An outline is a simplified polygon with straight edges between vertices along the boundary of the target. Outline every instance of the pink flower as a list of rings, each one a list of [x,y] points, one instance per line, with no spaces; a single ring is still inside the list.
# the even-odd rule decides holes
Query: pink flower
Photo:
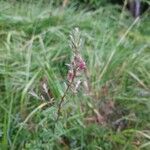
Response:
[[[80,55],[76,55],[74,58],[74,63],[75,67],[79,69],[80,70],[82,70],[86,69],[86,65],[84,61]]]
[[[79,64],[79,68],[80,70],[84,70],[86,67],[84,60],[83,62],[82,60]]]
[[[72,81],[74,77],[74,73],[73,70],[69,70],[67,75],[67,79],[70,83]]]

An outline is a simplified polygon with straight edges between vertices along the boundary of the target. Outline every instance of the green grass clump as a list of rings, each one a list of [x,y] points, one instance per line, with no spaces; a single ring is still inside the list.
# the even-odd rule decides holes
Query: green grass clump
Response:
[[[148,12],[140,19],[132,19],[125,11],[121,14],[115,10],[113,6],[101,7],[95,11],[77,10],[72,6],[64,9],[60,8],[54,8],[51,4],[35,3],[17,3],[13,4],[10,2],[0,1],[0,115],[0,147],[2,150],[9,149],[48,149],[87,149],[91,150],[100,149],[104,149],[108,150],[112,149],[149,149],[150,131],[150,119],[149,115],[150,111],[150,59],[149,61],[150,54]],[[70,90],[67,94],[61,109],[61,115],[56,123],[55,122],[59,104],[66,87],[67,69],[66,64],[70,63],[70,59],[72,54],[69,44],[69,34],[75,27],[79,27],[81,31],[81,36],[84,42],[81,53],[86,62],[87,68],[88,80],[90,88],[90,95],[86,95],[81,89],[77,94],[73,94]],[[99,122],[92,122],[88,123],[84,120],[96,117],[97,112],[101,112],[104,104],[110,101],[116,103],[113,108],[113,112],[105,125],[103,125]],[[53,97],[53,105],[49,101],[41,100],[38,96],[42,95],[41,83],[45,81],[48,87],[50,96]],[[116,131],[113,126],[113,122],[126,117],[127,125],[124,129]],[[33,97],[28,93],[33,90],[38,95]]]

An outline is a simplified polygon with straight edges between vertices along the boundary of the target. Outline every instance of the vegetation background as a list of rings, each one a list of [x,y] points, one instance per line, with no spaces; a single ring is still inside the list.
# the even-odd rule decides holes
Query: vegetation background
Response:
[[[63,8],[63,2],[59,0],[4,0],[0,0],[0,149],[4,150],[8,149],[37,150],[63,149],[84,150],[137,150],[141,149],[150,150],[150,58],[150,36],[149,9],[139,18],[132,18],[129,12],[119,5],[113,5],[104,0],[82,0],[72,1]],[[72,56],[72,51],[69,45],[69,37],[70,33],[75,27],[79,27],[83,44],[81,51],[82,56],[86,62],[88,81],[90,88],[90,94],[85,93],[85,88],[80,88],[76,94],[69,90],[66,95],[63,103],[61,107],[61,115],[56,123],[58,107],[67,86],[67,76],[68,68],[65,64],[69,64]],[[101,114],[105,121],[101,122],[97,117]],[[48,88],[48,94],[45,92]],[[49,104],[51,100],[53,103]]]

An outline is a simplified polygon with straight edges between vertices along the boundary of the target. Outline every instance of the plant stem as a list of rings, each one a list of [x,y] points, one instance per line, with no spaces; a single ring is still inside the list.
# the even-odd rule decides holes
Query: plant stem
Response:
[[[71,81],[68,85],[62,97],[61,96],[61,100],[58,106],[57,116],[56,121],[57,122],[60,116],[61,108],[62,104],[64,101],[67,93],[69,89],[73,82],[76,75],[76,69],[74,69],[74,71],[73,76]]]

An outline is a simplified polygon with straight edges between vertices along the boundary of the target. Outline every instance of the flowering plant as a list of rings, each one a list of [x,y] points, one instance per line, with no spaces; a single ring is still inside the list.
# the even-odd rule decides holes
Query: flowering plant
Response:
[[[81,40],[79,28],[75,28],[70,35],[70,46],[72,50],[73,56],[70,64],[67,64],[68,68],[69,68],[67,76],[67,80],[68,82],[67,87],[62,97],[58,107],[58,110],[57,121],[60,115],[61,107],[61,106],[69,89],[70,89],[74,92],[72,93],[77,93],[77,91],[82,83],[83,86],[86,91],[86,93],[89,89],[86,77],[86,73],[87,69],[86,64],[84,60],[81,55],[80,50],[81,50],[82,40]]]

